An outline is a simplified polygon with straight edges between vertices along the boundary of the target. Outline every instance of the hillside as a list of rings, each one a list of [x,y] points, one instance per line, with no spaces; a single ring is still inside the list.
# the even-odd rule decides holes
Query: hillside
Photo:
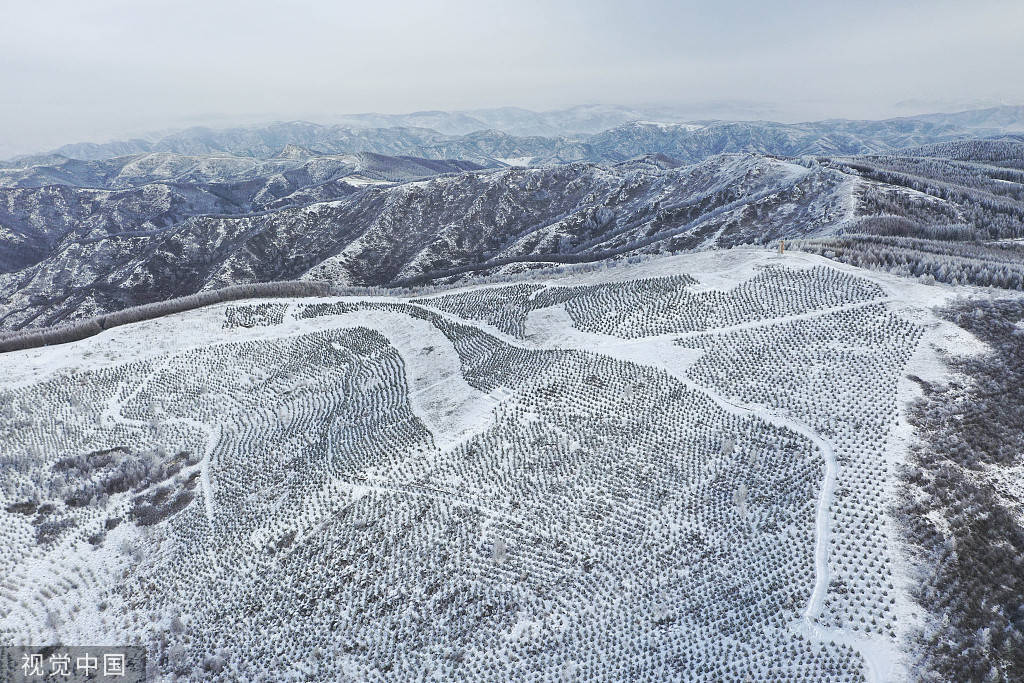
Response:
[[[122,189],[99,189],[58,185],[0,189],[0,329],[11,330],[51,325],[229,285],[295,279],[322,280],[337,286],[406,286],[508,275],[547,264],[599,261],[608,258],[800,240],[801,248],[861,266],[957,282],[1021,289],[1024,275],[1018,239],[1024,236],[1024,177],[1014,165],[1020,146],[1014,139],[957,141],[886,154],[801,156],[786,160],[752,153],[720,155],[687,165],[665,156],[648,155],[613,164],[576,163],[528,168],[480,169],[468,162],[374,155],[323,157],[295,147],[274,161],[152,155],[138,161],[87,162],[107,169],[108,185],[127,185]],[[235,181],[189,180],[200,169]],[[252,176],[267,167],[287,170]]]
[[[590,106],[555,112],[539,113],[513,108],[475,112],[424,112],[402,116],[371,114],[343,118],[341,124],[320,124],[303,121],[277,122],[269,125],[219,129],[196,127],[149,139],[65,145],[46,155],[27,156],[3,164],[14,168],[48,162],[54,155],[86,161],[159,153],[187,156],[223,155],[271,160],[290,145],[331,155],[369,152],[386,155],[465,160],[488,166],[502,166],[510,159],[535,165],[578,161],[615,162],[646,154],[664,154],[690,164],[721,153],[754,152],[779,156],[807,154],[864,154],[962,139],[1017,133],[1024,129],[1022,107],[1007,107],[950,114],[937,114],[872,121],[838,119],[798,123],[763,121],[691,120],[668,107],[648,110]]]
[[[370,185],[356,189],[343,179],[268,200],[263,206],[285,204],[287,208],[269,208],[235,216],[217,212],[224,205],[212,200],[206,207],[174,185],[154,184],[127,191],[77,191],[60,188],[13,190],[7,195],[19,212],[7,238],[14,251],[39,262],[0,275],[0,295],[7,307],[0,326],[9,329],[55,323],[224,285],[308,277],[343,285],[384,286],[438,277],[451,269],[480,267],[509,260],[536,262],[591,260],[642,249],[726,246],[794,234],[813,234],[846,215],[844,175],[824,169],[813,170],[777,160],[745,155],[718,157],[694,166],[666,168],[655,161],[608,166],[584,164],[451,175],[413,183]],[[99,193],[98,210],[84,209],[85,218],[44,197],[57,191],[84,202]],[[223,191],[185,186],[201,198],[226,196]],[[118,220],[134,213],[135,228],[130,230]],[[48,211],[60,212],[60,231]],[[189,217],[183,203],[199,214]],[[36,232],[40,225],[53,232]]]
[[[539,274],[506,284],[468,286],[425,296],[286,299],[216,306],[112,330],[74,344],[3,354],[0,432],[7,466],[0,470],[0,527],[6,547],[0,590],[0,639],[31,642],[100,640],[145,643],[153,673],[194,672],[222,680],[327,669],[355,677],[428,675],[499,680],[566,675],[590,678],[893,680],[917,665],[914,637],[933,618],[916,602],[915,579],[893,511],[900,468],[913,441],[907,401],[946,380],[941,354],[984,348],[972,336],[931,312],[965,289],[915,284],[806,255],[739,249],[650,260],[566,275]]]
[[[27,165],[0,169],[0,188],[39,188],[56,185],[95,189],[120,190],[156,183],[191,184],[226,184],[270,179],[296,188],[319,184],[339,178],[348,178],[354,182],[370,180],[407,181],[442,174],[477,170],[481,167],[471,162],[446,159],[426,159],[403,156],[396,157],[366,152],[343,155],[327,155],[295,145],[287,145],[273,158],[265,159],[217,154],[190,156],[165,152],[157,152],[92,161],[86,161],[60,156],[41,159]]]
[[[0,28],[0,236],[0,683],[77,682],[176,683],[1024,683],[1024,79],[1024,2],[859,3],[501,2],[101,2],[6,3]]]

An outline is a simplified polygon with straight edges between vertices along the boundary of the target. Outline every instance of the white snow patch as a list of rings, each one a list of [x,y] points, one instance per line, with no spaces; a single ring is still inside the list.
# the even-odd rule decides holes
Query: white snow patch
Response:
[[[685,378],[687,369],[702,356],[703,351],[675,345],[674,340],[680,336],[676,333],[654,337],[627,339],[585,332],[576,328],[564,305],[558,305],[532,311],[527,317],[525,324],[525,335],[527,340],[540,347],[551,348],[568,348],[586,351],[595,351],[627,362],[663,369],[674,377]]]
[[[347,184],[356,187],[362,187],[374,185],[389,185],[394,183],[389,181],[371,178],[359,175],[350,175],[342,178],[341,180]]]
[[[534,158],[533,156],[523,156],[519,157],[505,157],[507,158],[496,157],[496,160],[513,167],[524,167],[529,165]]]
[[[689,123],[681,123],[650,121],[636,121],[636,125],[640,126],[655,127],[665,131],[672,130],[677,130],[694,131],[706,128],[706,126]]]
[[[477,390],[466,382],[462,373],[460,359],[449,339],[430,322],[399,313],[383,311],[359,311],[308,321],[294,321],[295,326],[303,328],[324,327],[324,322],[332,329],[343,327],[365,327],[381,333],[398,352],[405,366],[410,402],[414,413],[431,432],[438,448],[448,450],[475,434],[487,429],[493,422],[493,408],[500,398]]]

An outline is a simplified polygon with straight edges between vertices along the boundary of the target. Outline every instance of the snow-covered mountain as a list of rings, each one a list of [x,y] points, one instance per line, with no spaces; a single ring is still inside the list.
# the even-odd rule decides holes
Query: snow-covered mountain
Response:
[[[38,159],[18,167],[0,168],[0,187],[40,187],[63,185],[85,188],[118,190],[152,183],[197,184],[227,184],[271,178],[282,179],[293,187],[305,187],[344,177],[394,181],[413,180],[445,173],[453,173],[480,169],[479,165],[461,160],[387,156],[370,152],[336,155],[327,155],[290,143],[270,159],[222,154],[189,156],[168,152],[155,152],[89,161],[55,155]]]
[[[11,671],[8,644],[133,643],[145,648],[149,679],[242,680],[1016,680],[1024,670],[1024,549],[1020,453],[1024,451],[1024,148],[1012,110],[862,122],[771,123],[673,120],[618,108],[586,107],[562,112],[418,112],[409,119],[368,116],[333,126],[298,123],[221,131],[195,129],[143,141],[77,147],[0,165],[0,548],[0,681]]]
[[[1024,177],[1014,166],[1020,143],[1008,139],[957,141],[910,149],[900,154],[802,156],[787,160],[752,153],[718,155],[690,165],[662,155],[647,155],[616,163],[581,163],[482,170],[470,162],[361,154],[321,156],[293,145],[270,160],[223,156],[186,157],[165,152],[93,162],[67,160],[0,173],[14,187],[0,188],[0,327],[8,330],[52,324],[226,285],[304,278],[358,286],[393,286],[506,273],[546,263],[591,261],[653,252],[719,248],[815,237],[817,252],[839,254],[861,265],[879,264],[977,284],[1017,282],[1016,254],[962,245],[955,268],[930,257],[882,263],[869,243],[828,242],[840,233],[869,233],[872,241],[912,238],[939,239],[926,248],[919,242],[906,248],[952,258],[950,238],[1007,240],[1024,236]],[[643,139],[663,136],[690,125],[639,123],[627,126]],[[644,145],[606,148],[605,156],[625,156]],[[795,151],[807,151],[807,141],[789,140]],[[40,184],[57,176],[67,184]]]
[[[855,154],[889,151],[911,146],[945,141],[967,137],[963,130],[942,122],[921,122],[916,120],[867,122],[837,120],[802,124],[780,124],[768,122],[720,122],[672,123],[637,121],[586,138],[591,158],[623,161],[636,155],[656,152],[684,161],[696,161],[713,154],[731,152],[751,152],[779,156]]]
[[[64,186],[6,189],[6,251],[19,257],[0,278],[6,308],[1,324],[8,329],[57,322],[229,284],[300,278],[325,279],[344,284],[385,286],[439,278],[465,270],[492,271],[512,262],[592,261],[608,255],[718,247],[828,232],[851,214],[851,177],[831,168],[803,166],[754,155],[725,155],[692,166],[674,166],[656,158],[615,165],[576,164],[447,175],[411,183],[352,186],[349,175],[317,185],[281,182],[279,176],[227,185],[156,183],[121,191],[81,190]]]
[[[368,153],[331,157],[311,157],[301,154],[265,161],[234,157],[185,157],[171,154],[155,153],[104,161],[87,162],[65,159],[49,164],[0,173],[0,193],[0,271],[12,273],[51,255],[69,240],[88,243],[114,235],[123,237],[150,234],[168,230],[195,216],[251,216],[283,207],[341,198],[362,187],[478,169],[472,162],[390,157]]]
[[[1007,461],[968,472],[954,458],[978,456],[978,425],[1012,430],[1012,414],[992,409],[955,428],[969,440],[937,462],[925,439],[941,433],[937,399],[973,400],[963,378],[995,353],[934,311],[970,290],[858,269],[806,254],[739,248],[524,276],[510,283],[463,286],[425,295],[349,296],[234,302],[115,328],[76,343],[0,354],[0,542],[0,638],[5,642],[130,642],[145,646],[151,679],[257,680],[320,677],[474,680],[900,680],[933,674],[970,681],[979,657],[1005,652],[1016,621],[1006,620],[1007,638],[986,638],[975,625],[996,620],[1018,595],[1020,553],[984,539],[1007,528],[1020,488]],[[1021,308],[964,315],[970,325],[1014,324],[1024,313]],[[958,367],[956,389],[944,388],[954,370],[941,360],[966,351],[976,355],[975,368]],[[948,495],[990,511],[981,530]],[[945,654],[949,643],[978,649],[974,658]],[[952,562],[950,546],[977,551]],[[990,382],[1017,380],[1001,371]]]
[[[1024,106],[1001,105],[1001,106],[946,113],[927,114],[907,117],[914,120],[951,126],[991,134],[998,132],[1024,132]]]
[[[840,153],[849,154],[889,151],[905,147],[972,137],[1021,131],[1024,121],[1019,107],[872,121],[835,120],[789,124],[760,121],[681,121],[666,111],[647,112],[620,108],[583,107],[549,115],[561,123],[543,124],[546,115],[515,109],[490,110],[476,125],[464,119],[469,115],[428,112],[402,117],[367,115],[345,124],[324,125],[306,122],[281,122],[266,126],[223,129],[191,128],[154,139],[66,145],[52,154],[89,161],[158,152],[187,156],[224,155],[271,159],[291,144],[323,154],[352,154],[360,152],[439,159],[458,159],[499,167],[504,159],[526,159],[533,165],[584,160],[596,162],[620,161],[639,155],[661,153],[685,162],[695,162],[716,154],[749,151],[781,156]],[[47,154],[6,163],[14,167],[47,162]],[[425,126],[439,125],[443,132]],[[446,123],[453,116],[459,124]]]

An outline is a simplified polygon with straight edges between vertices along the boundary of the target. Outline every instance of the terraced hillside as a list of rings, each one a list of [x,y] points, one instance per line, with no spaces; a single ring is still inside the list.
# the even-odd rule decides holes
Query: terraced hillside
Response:
[[[473,285],[426,296],[334,297],[235,302],[117,328],[76,343],[0,355],[0,541],[12,551],[0,555],[0,644],[60,642],[136,642],[146,646],[153,675],[189,674],[211,680],[410,679],[549,680],[888,680],[906,678],[918,663],[909,643],[932,616],[917,606],[893,513],[896,472],[913,437],[904,410],[919,386],[905,377],[942,382],[941,350],[981,347],[972,337],[933,315],[930,308],[964,289],[916,284],[807,255],[738,249],[663,258],[566,276],[535,274],[513,284]]]

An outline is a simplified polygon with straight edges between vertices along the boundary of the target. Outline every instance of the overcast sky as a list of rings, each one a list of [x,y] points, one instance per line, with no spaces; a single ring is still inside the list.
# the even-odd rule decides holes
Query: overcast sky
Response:
[[[782,121],[830,117],[871,118],[992,103],[1024,103],[1024,1],[958,0],[954,2],[713,0],[706,2],[635,0],[631,2],[542,0],[272,1],[220,2],[216,0],[0,0],[0,158],[84,140],[102,141],[170,127],[289,119],[326,120],[338,114],[372,111],[391,113],[513,105],[544,110],[585,103],[702,103],[724,100],[758,104]]]

